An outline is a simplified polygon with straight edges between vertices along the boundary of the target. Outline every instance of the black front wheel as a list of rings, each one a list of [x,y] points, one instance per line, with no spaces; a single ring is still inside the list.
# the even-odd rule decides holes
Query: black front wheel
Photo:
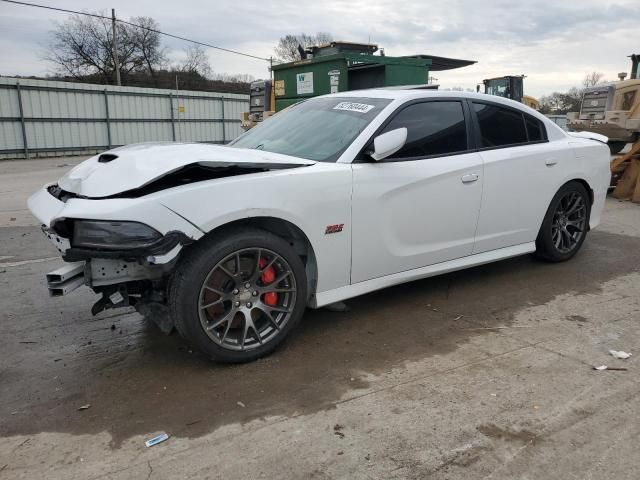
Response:
[[[172,281],[170,294],[172,315],[178,331],[216,361],[237,363],[254,360],[271,352],[280,344],[300,320],[306,305],[307,280],[302,260],[285,240],[269,232],[251,228],[245,228],[209,238],[197,245],[182,259]]]
[[[581,183],[573,181],[566,184],[557,192],[548,208],[536,241],[536,252],[539,257],[549,261],[557,262],[568,260],[578,252],[587,235],[591,201],[586,189]]]

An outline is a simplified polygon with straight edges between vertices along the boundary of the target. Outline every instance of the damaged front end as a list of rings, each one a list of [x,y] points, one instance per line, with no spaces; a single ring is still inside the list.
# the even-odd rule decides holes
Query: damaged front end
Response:
[[[168,313],[168,284],[182,249],[206,233],[184,208],[176,210],[170,207],[188,189],[208,188],[232,178],[270,175],[291,169],[309,166],[316,162],[255,150],[248,150],[201,144],[156,143],[132,145],[111,150],[84,161],[68,172],[55,184],[46,186],[31,196],[28,202],[30,210],[43,226],[43,232],[60,252],[67,265],[46,275],[50,296],[63,296],[85,284],[101,296],[91,310],[96,314],[106,309],[132,306],[145,316],[151,318],[166,333],[174,327]],[[216,199],[219,207],[223,199],[216,198],[214,190],[203,197],[208,203]],[[188,208],[198,209],[205,205],[194,205]]]
[[[106,309],[132,306],[144,316],[151,318],[167,334],[174,328],[167,309],[167,288],[168,278],[175,266],[181,248],[193,241],[183,233],[175,231],[162,235],[150,227],[136,222],[92,221],[84,220],[66,220],[55,223],[53,228],[43,227],[43,231],[61,253],[66,265],[46,275],[49,294],[53,297],[67,295],[84,284],[102,296],[91,309],[93,316]]]

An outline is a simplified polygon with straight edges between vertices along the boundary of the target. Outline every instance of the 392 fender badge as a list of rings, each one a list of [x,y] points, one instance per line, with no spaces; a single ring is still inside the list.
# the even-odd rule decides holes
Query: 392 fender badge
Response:
[[[331,225],[328,225],[325,230],[325,235],[330,234],[342,232],[344,225],[345,224],[335,224]]]

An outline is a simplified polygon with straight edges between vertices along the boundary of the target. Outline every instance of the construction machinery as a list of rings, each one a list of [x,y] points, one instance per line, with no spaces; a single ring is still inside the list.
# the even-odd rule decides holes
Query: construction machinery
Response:
[[[625,80],[627,75],[625,71],[618,75],[619,81],[596,86],[589,88],[584,91],[580,112],[569,112],[568,117],[568,127],[575,131],[588,131],[602,134],[609,138],[609,144],[612,154],[619,153],[627,143],[637,142],[640,138],[640,54],[630,54],[632,65],[629,79]]]
[[[527,76],[523,75],[514,75],[510,76],[497,77],[483,80],[484,90],[485,94],[493,95],[511,99],[524,104],[536,110],[539,110],[540,104],[538,100],[531,96],[524,95],[523,90],[523,79]],[[477,91],[480,91],[480,85],[477,86]]]
[[[630,150],[626,154],[613,158],[610,165],[612,174],[612,186],[615,186],[613,193],[614,197],[621,200],[630,200],[636,203],[640,203],[640,139],[632,145]]]
[[[493,95],[511,99],[522,103],[523,95],[523,80],[526,75],[516,75],[514,76],[509,76],[497,77],[483,80],[485,94]],[[479,92],[479,84],[477,89]]]

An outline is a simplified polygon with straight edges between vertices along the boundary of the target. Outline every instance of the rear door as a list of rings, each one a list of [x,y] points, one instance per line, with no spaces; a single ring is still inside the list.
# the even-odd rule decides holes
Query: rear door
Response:
[[[353,164],[352,239],[352,284],[457,258],[471,254],[480,206],[482,187],[482,160],[472,144],[470,124],[465,120],[470,116],[467,104],[459,99],[440,99],[415,102],[402,107],[376,135],[402,127],[408,128],[407,142],[401,150],[390,157],[377,163],[365,154]]]
[[[564,142],[548,142],[544,125],[540,120],[517,109],[488,102],[472,101],[471,106],[478,135],[477,141],[484,164],[484,184],[481,209],[473,254],[534,241],[547,208],[558,186],[558,181],[570,160],[571,153]]]

